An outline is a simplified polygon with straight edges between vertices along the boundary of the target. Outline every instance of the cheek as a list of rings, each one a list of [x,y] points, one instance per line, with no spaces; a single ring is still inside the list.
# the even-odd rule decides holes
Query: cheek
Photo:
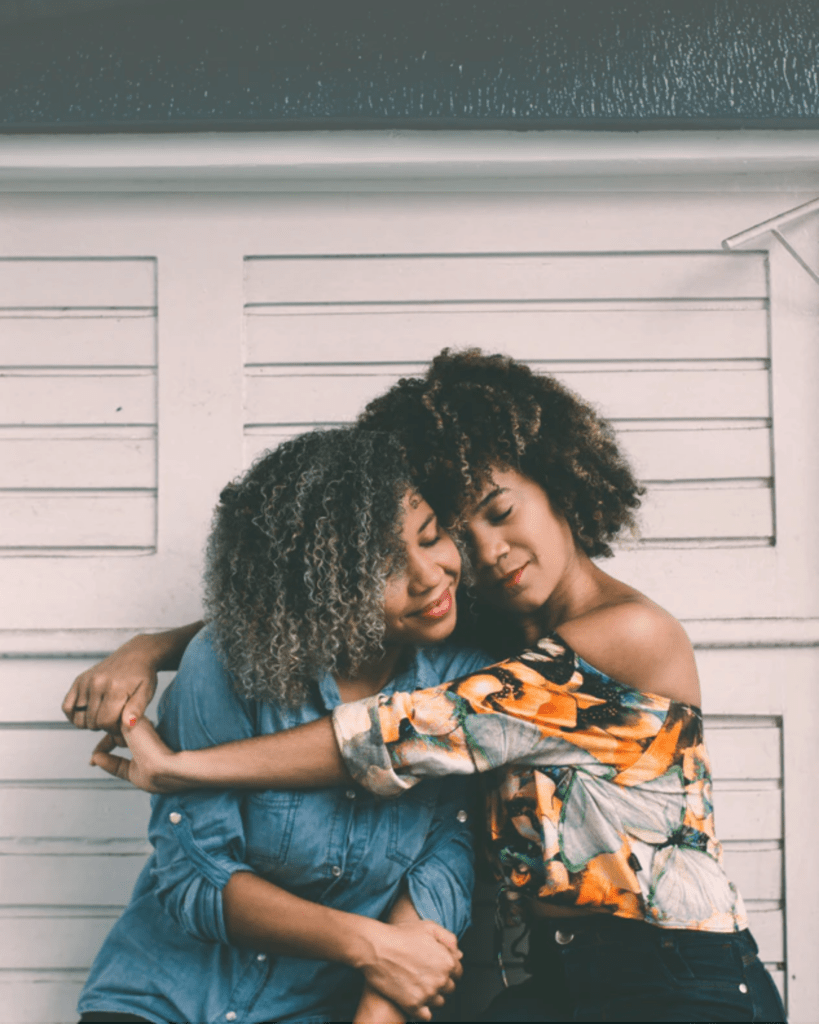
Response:
[[[400,628],[402,614],[408,603],[406,580],[392,580],[386,585],[384,596],[384,615],[386,629],[388,633],[395,628]]]
[[[460,576],[462,568],[461,556],[455,543],[448,535],[445,542],[445,546],[441,563],[443,567],[453,575]]]

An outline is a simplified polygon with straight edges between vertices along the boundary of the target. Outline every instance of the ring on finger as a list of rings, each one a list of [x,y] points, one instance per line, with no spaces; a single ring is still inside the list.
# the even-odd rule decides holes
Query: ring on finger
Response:
[[[73,713],[85,713],[88,709],[88,705],[78,705],[73,708]]]

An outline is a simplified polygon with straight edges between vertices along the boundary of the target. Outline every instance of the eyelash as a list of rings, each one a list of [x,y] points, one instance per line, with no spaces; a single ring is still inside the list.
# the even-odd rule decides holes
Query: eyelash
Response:
[[[436,533],[434,537],[430,539],[422,539],[418,542],[422,548],[429,548],[437,544],[440,539],[440,533],[436,528]]]
[[[495,514],[490,517],[490,521],[493,525],[501,522],[508,518],[513,510],[512,505],[508,509],[500,513]]]

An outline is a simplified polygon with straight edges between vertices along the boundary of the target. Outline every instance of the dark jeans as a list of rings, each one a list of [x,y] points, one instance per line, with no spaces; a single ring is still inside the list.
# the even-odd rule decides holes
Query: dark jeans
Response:
[[[535,922],[525,966],[531,976],[526,982],[503,990],[480,1019],[486,1022],[644,1021],[659,1022],[785,1022],[784,1008],[772,978],[757,957],[758,948],[750,932],[724,933],[663,929],[642,922],[600,917]]]

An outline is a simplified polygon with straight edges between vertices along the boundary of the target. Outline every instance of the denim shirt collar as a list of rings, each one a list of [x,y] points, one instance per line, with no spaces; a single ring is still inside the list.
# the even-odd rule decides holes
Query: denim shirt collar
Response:
[[[440,676],[435,671],[423,648],[415,648],[408,660],[406,657],[402,658],[405,668],[387,682],[380,692],[384,694],[390,694],[397,691],[411,692],[416,689],[432,687],[440,683]],[[319,696],[326,710],[330,712],[342,703],[337,683],[331,673],[325,672],[318,684]]]

